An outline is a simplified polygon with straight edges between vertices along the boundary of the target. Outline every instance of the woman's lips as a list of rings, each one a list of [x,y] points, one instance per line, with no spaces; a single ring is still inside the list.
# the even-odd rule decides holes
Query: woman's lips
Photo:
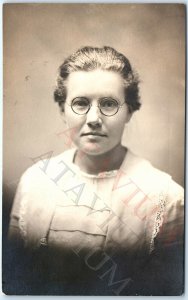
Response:
[[[107,135],[102,133],[96,132],[87,132],[89,133],[84,133],[80,135],[83,136],[98,136],[107,137]]]

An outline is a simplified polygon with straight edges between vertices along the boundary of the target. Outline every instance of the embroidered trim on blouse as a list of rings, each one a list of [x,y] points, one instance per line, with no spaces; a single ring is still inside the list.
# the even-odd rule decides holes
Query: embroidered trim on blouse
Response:
[[[118,170],[115,170],[111,171],[107,171],[99,173],[96,175],[88,174],[82,171],[80,171],[81,174],[86,177],[91,178],[96,178],[101,179],[102,177],[102,179],[110,177],[113,177],[117,175]]]
[[[154,241],[157,235],[158,234],[163,223],[164,217],[164,213],[166,201],[166,197],[162,192],[159,196],[159,205],[158,203],[159,208],[156,214],[156,216],[154,224],[154,228],[152,233],[152,237],[151,237],[149,253],[151,254],[151,253],[154,249]]]
[[[77,171],[78,172],[83,176],[89,178],[98,179],[102,179],[111,177],[115,177],[117,175],[118,171],[119,170],[114,170],[101,172],[97,174],[90,174],[85,172],[80,169],[77,165],[73,164],[74,167]]]

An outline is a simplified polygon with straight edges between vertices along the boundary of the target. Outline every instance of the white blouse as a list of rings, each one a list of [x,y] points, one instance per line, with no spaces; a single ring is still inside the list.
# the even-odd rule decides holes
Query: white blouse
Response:
[[[55,157],[40,161],[32,166],[23,174],[18,187],[11,214],[10,229],[10,235],[16,229],[24,240],[25,246],[31,249],[36,249],[42,245],[54,249],[66,250],[71,249],[76,253],[93,249],[100,249],[112,255],[114,252],[121,251],[125,253],[134,253],[140,251],[144,252],[146,256],[153,252],[157,238],[164,247],[172,243],[181,243],[183,235],[184,213],[183,188],[172,180],[171,176],[153,167],[148,161],[138,157],[128,150],[125,158],[119,170],[101,173],[97,175],[91,175],[83,172],[73,163],[76,149],[71,149]]]

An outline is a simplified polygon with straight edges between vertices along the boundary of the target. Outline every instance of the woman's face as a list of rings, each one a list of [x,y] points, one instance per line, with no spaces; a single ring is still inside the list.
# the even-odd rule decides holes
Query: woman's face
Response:
[[[102,98],[106,98],[115,99],[120,105],[124,103],[124,92],[123,79],[119,74],[112,71],[105,71],[97,69],[93,71],[77,71],[70,74],[67,81],[67,96],[64,111],[64,117],[69,129],[74,133],[72,138],[74,143],[78,148],[80,150],[90,155],[101,155],[111,150],[116,146],[121,143],[122,133],[123,135],[124,126],[129,120],[131,116],[125,103],[118,111],[114,116],[106,116],[101,113],[99,107],[97,107]],[[91,106],[87,114],[82,115],[76,114],[71,107],[72,100],[79,97],[79,102],[81,97],[87,98]],[[112,105],[108,101],[106,105]],[[82,101],[80,102],[82,106]]]

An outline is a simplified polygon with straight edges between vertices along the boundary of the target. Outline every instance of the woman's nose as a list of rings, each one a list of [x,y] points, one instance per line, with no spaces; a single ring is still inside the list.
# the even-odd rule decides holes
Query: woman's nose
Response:
[[[86,122],[88,125],[88,126],[92,127],[92,126],[96,127],[100,127],[102,125],[100,116],[101,114],[99,109],[100,108],[95,105],[93,105],[92,107],[91,105],[89,112],[88,110]]]

